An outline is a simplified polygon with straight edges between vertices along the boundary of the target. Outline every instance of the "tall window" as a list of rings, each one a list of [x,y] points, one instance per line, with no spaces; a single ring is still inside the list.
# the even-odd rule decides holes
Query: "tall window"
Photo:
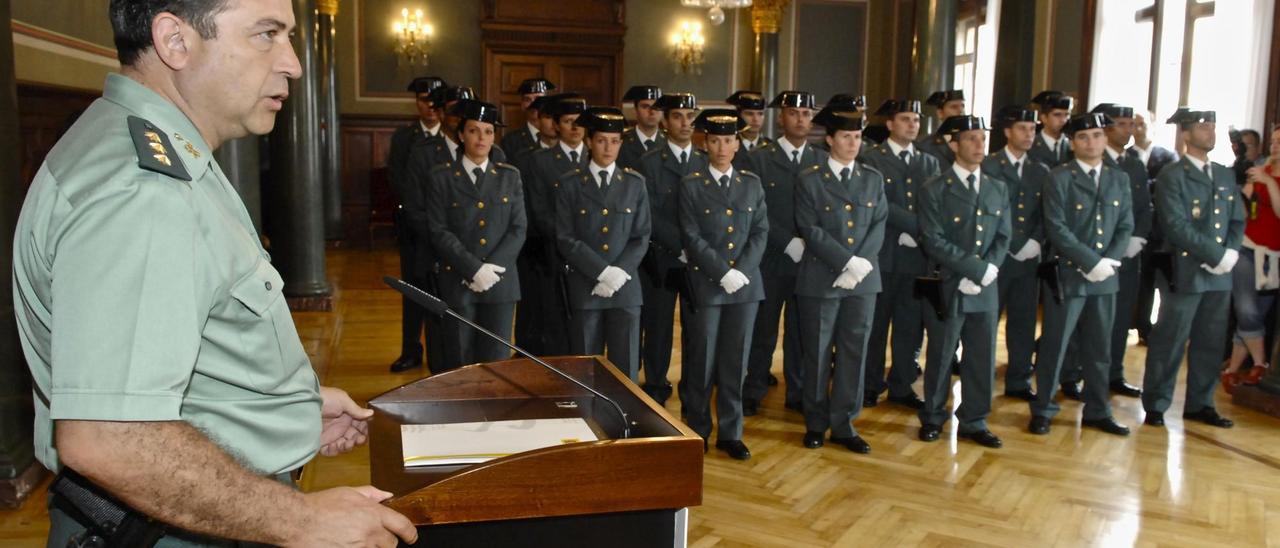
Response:
[[[964,90],[969,110],[971,114],[991,119],[991,105],[993,96],[996,42],[1001,0],[962,1],[956,31],[955,63],[953,88]]]
[[[1266,78],[1274,0],[1100,0],[1090,95],[1093,102],[1115,102],[1155,111],[1153,141],[1172,149],[1173,129],[1162,122],[1180,105],[1218,111],[1219,144],[1211,154],[1212,159],[1229,164],[1233,160],[1227,137],[1229,128],[1264,129]]]

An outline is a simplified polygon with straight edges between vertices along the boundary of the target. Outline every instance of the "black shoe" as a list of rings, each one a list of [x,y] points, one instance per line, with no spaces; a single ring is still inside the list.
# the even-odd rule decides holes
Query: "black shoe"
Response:
[[[751,453],[745,444],[740,440],[719,440],[715,445],[718,450],[724,451],[732,458],[736,460],[749,460],[751,457]]]
[[[1033,434],[1040,435],[1045,435],[1050,432],[1051,424],[1051,420],[1047,417],[1037,416],[1033,416],[1030,421],[1028,428],[1028,431]]]
[[[868,454],[871,449],[870,445],[858,435],[851,437],[831,437],[832,443],[841,445],[853,452],[861,454]]]
[[[769,374],[767,380],[767,386],[778,386],[779,382],[776,376],[772,374]]]
[[[1118,380],[1111,381],[1109,386],[1111,392],[1117,394],[1129,397],[1140,397],[1142,393],[1141,389],[1128,383],[1123,379],[1116,379]]]
[[[1127,436],[1131,433],[1129,428],[1116,422],[1112,417],[1106,417],[1100,419],[1082,420],[1082,426],[1094,428],[1110,434],[1121,436]]]
[[[1192,420],[1205,423],[1220,428],[1233,428],[1234,422],[1224,417],[1220,416],[1214,408],[1210,407],[1206,407],[1192,413],[1188,413],[1184,412],[1183,416],[1184,420]]]
[[[1029,387],[1028,389],[1016,390],[1010,391],[1006,390],[1004,394],[1005,397],[1020,399],[1029,402],[1035,402],[1036,396]]]
[[[390,365],[390,372],[395,373],[401,373],[413,369],[421,367],[423,363],[421,359],[413,356],[400,356],[397,360]]]
[[[800,402],[786,402],[783,406],[787,409],[803,414],[803,404]]]
[[[907,395],[899,396],[890,396],[887,401],[916,410],[921,409],[924,405],[924,401],[913,392],[909,392]]]
[[[744,399],[742,405],[743,416],[754,416],[758,414],[759,408],[759,403],[757,400],[749,399]]]
[[[876,407],[878,404],[878,400],[879,394],[874,391],[865,391],[864,394],[863,407],[865,408]]]
[[[803,440],[804,447],[811,449],[821,448],[824,444],[823,437],[823,432],[806,431]]]
[[[1165,420],[1162,412],[1147,412],[1144,420],[1144,424],[1152,426],[1161,427],[1165,426]]]
[[[925,424],[919,429],[918,438],[922,441],[929,442],[933,442],[938,440],[940,436],[942,428],[941,425]]]
[[[1068,383],[1062,383],[1060,386],[1061,393],[1066,398],[1077,401],[1081,401],[1081,392],[1079,384],[1075,382]]]
[[[985,430],[963,433],[959,433],[959,437],[971,440],[980,445],[990,448],[1002,448],[1002,441],[990,431]]]

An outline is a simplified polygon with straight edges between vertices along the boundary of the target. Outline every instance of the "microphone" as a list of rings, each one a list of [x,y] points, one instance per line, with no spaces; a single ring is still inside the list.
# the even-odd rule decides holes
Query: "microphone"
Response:
[[[630,421],[626,413],[616,401],[510,342],[504,338],[475,323],[452,310],[440,299],[402,280],[389,276],[383,276],[383,281],[390,287],[434,314],[442,316],[450,316],[506,346],[512,350],[591,393],[611,405],[622,419],[623,431],[620,439],[627,439],[630,435]]]

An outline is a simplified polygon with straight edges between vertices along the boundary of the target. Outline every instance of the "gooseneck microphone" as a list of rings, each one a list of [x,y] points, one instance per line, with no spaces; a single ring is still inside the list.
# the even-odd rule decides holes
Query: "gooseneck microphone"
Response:
[[[493,339],[500,342],[508,348],[577,385],[610,404],[621,418],[623,429],[620,439],[628,439],[630,434],[630,421],[626,413],[616,401],[546,362],[540,358],[511,343],[504,338],[479,325],[450,309],[445,302],[421,289],[402,280],[389,276],[383,276],[384,283],[411,300],[438,316],[450,316]]]

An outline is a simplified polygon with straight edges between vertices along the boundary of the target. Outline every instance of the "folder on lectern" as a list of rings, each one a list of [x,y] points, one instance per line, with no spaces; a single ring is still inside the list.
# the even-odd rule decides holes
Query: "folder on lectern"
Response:
[[[421,534],[417,546],[595,546],[628,547],[683,546],[687,528],[687,508],[701,504],[703,440],[641,391],[603,357],[546,357],[547,362],[593,389],[596,394],[525,358],[473,365],[406,384],[369,401],[375,412],[370,428],[371,484],[396,495],[386,503],[416,523]],[[456,453],[467,455],[466,447],[488,447],[487,454],[466,462],[422,465],[405,452],[405,432],[417,432],[409,438],[414,453],[440,451],[420,449],[432,431]],[[558,435],[544,430],[539,440],[501,443],[492,434],[495,429],[522,429],[514,438],[540,425],[568,428],[571,424],[583,424],[590,432]],[[503,447],[541,447],[512,453]]]

